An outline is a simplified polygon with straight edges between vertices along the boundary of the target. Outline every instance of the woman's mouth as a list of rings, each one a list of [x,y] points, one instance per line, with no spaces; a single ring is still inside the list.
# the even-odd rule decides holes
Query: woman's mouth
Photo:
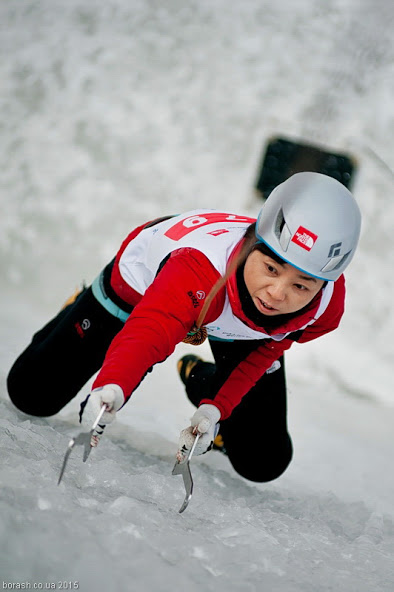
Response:
[[[267,312],[276,313],[278,312],[278,309],[275,308],[271,306],[271,305],[257,297],[258,309],[259,307],[260,312],[267,313]]]

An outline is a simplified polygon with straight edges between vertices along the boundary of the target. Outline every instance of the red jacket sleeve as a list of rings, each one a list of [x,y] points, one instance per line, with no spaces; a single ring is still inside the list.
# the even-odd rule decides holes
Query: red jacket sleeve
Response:
[[[165,360],[174,350],[176,345],[182,341],[197,319],[204,301],[195,297],[198,291],[203,292],[207,295],[220,276],[206,256],[193,248],[184,248],[173,252],[141,300],[135,307],[122,329],[113,340],[108,350],[102,367],[94,383],[93,388],[112,383],[120,385],[127,399],[154,364]],[[218,295],[209,308],[206,320],[214,320],[221,313],[224,295]]]
[[[262,345],[248,355],[233,371],[217,393],[213,400],[207,399],[203,399],[200,404],[207,403],[214,404],[220,411],[222,421],[230,416],[232,411],[241,401],[244,395],[252,389],[274,361],[281,357],[284,351],[292,345],[293,341],[287,338],[278,342],[270,341],[262,341]]]
[[[322,316],[304,330],[300,336],[296,333],[280,341],[267,341],[252,352],[237,366],[215,396],[214,400],[204,399],[201,403],[213,403],[221,411],[221,419],[226,419],[241,401],[243,397],[258,381],[272,364],[276,360],[296,341],[302,343],[315,339],[337,328],[344,311],[345,289],[344,277],[342,276],[335,282],[334,289],[329,305]]]

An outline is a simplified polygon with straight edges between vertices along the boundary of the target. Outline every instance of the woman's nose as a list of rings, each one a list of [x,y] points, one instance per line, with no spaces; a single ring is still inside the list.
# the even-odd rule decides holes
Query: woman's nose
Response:
[[[285,287],[282,282],[278,281],[276,281],[271,284],[268,288],[268,292],[272,299],[276,300],[277,301],[283,301],[285,298],[286,294]]]

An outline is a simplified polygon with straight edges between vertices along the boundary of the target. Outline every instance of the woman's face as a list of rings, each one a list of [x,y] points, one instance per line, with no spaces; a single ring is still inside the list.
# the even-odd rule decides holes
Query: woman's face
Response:
[[[244,269],[244,280],[249,293],[258,311],[266,316],[272,316],[296,312],[306,306],[314,297],[322,287],[325,282],[309,275],[286,263],[282,264],[278,263],[273,259],[257,250],[253,250],[247,258]]]

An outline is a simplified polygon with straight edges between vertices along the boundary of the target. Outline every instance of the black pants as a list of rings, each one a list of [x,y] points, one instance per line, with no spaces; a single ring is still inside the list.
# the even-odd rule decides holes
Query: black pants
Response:
[[[248,480],[262,482],[273,480],[282,474],[290,463],[292,456],[292,444],[287,429],[287,400],[284,361],[281,357],[281,367],[272,373],[263,375],[254,388],[247,393],[228,419],[221,422],[220,430],[229,459],[236,471]],[[210,341],[211,348],[216,363],[199,362],[190,373],[186,386],[188,397],[196,407],[203,398],[212,398],[236,366],[262,342],[256,341],[242,341],[228,342]]]
[[[93,296],[91,288],[87,288],[79,296],[75,302],[66,308],[34,335],[31,343],[15,362],[9,373],[7,383],[10,398],[17,408],[28,414],[38,416],[50,416],[57,413],[74,397],[101,366],[110,343],[123,326],[122,322],[104,309]],[[251,391],[247,393],[228,419],[222,421],[220,429],[229,459],[236,471],[249,480],[263,482],[277,478],[287,468],[292,456],[292,444],[287,431],[285,374],[282,360],[280,369],[270,374],[265,374]],[[204,362],[198,364],[190,375],[186,389],[190,400],[197,406],[202,398],[212,398],[238,363],[262,342],[255,341],[223,342],[211,341],[215,364]]]
[[[111,341],[123,326],[123,322],[112,315],[103,308],[94,297],[91,288],[87,288],[78,297],[74,303],[68,306],[38,332],[34,335],[31,343],[15,362],[8,375],[7,384],[10,399],[23,412],[37,416],[49,416],[55,414],[74,398],[87,381],[100,369]]]

